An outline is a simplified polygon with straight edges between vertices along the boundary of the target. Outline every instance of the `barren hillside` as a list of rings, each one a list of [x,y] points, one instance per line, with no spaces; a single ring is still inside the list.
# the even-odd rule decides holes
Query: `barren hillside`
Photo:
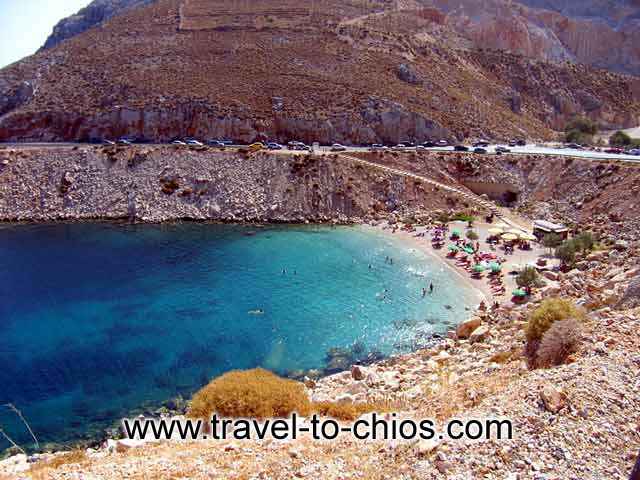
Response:
[[[327,0],[286,3],[264,0],[256,2],[213,2],[202,0],[161,0],[145,7],[129,10],[96,27],[0,71],[0,140],[75,140],[132,135],[153,140],[167,140],[177,136],[226,137],[251,142],[260,132],[279,140],[296,138],[309,141],[360,143],[414,139],[474,136],[547,138],[573,114],[587,114],[609,128],[636,126],[640,112],[640,80],[594,70],[584,66],[548,64],[509,54],[476,50],[447,26],[436,12],[406,1],[399,10],[394,2],[368,2]]]

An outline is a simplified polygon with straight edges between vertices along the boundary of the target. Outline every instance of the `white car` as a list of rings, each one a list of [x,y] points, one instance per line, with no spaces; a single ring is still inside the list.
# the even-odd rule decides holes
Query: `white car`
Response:
[[[200,142],[196,140],[193,139],[186,141],[187,145],[194,146],[203,146],[203,143]]]
[[[346,147],[338,143],[334,143],[331,147],[331,151],[335,152],[339,152],[346,151],[347,149]]]
[[[394,150],[404,150],[408,147],[404,147],[406,146],[402,144],[398,144],[391,148]]]
[[[170,143],[173,145],[177,145],[184,146],[187,144],[185,142],[178,140],[176,140]]]
[[[426,151],[426,147],[425,147],[422,145],[418,145],[414,148],[418,151]]]
[[[640,149],[633,149],[629,150],[628,154],[636,156],[640,156]]]
[[[437,142],[437,146],[441,147],[445,147],[449,145],[448,141],[447,141],[443,139]]]

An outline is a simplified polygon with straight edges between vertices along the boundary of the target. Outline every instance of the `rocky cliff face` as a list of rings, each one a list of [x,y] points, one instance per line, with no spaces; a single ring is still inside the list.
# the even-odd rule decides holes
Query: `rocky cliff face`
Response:
[[[150,3],[155,0],[94,0],[94,1],[74,15],[60,21],[54,28],[52,33],[47,39],[42,49],[48,49],[97,25],[128,9],[143,5]]]
[[[447,24],[480,47],[503,50],[549,61],[574,61],[610,70],[638,75],[640,71],[640,3],[628,0],[591,0],[582,2],[535,0],[521,0],[517,3],[509,0],[492,0],[480,2],[473,0],[426,0],[426,4],[437,7],[447,14]]]
[[[104,219],[157,222],[187,219],[242,222],[281,222],[328,221],[351,222],[392,212],[405,213],[448,208],[451,200],[428,185],[384,172],[364,168],[355,163],[324,157],[276,155],[262,153],[249,157],[236,153],[188,150],[168,147],[138,147],[119,149],[91,147],[59,148],[0,151],[0,221]]]

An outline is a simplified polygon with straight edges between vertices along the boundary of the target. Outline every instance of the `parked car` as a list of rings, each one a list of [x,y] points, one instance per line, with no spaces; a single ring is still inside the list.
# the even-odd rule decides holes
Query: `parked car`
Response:
[[[526,140],[522,139],[520,139],[516,141],[516,145],[519,146],[526,146]]]
[[[116,142],[107,139],[103,139],[102,142],[103,145],[111,146],[116,145]]]
[[[346,151],[347,149],[346,147],[338,143],[334,143],[331,147],[331,151],[335,152],[339,152]]]
[[[518,146],[518,144],[517,140],[510,140],[508,143],[508,144],[510,147],[514,147]]]
[[[173,145],[185,146],[188,145],[184,142],[180,140],[175,140],[170,143]]]
[[[436,147],[436,143],[431,141],[427,141],[423,143],[423,146],[426,148],[432,148]]]
[[[454,151],[465,152],[469,151],[469,148],[463,145],[455,145],[454,147]]]
[[[266,144],[266,148],[272,150],[281,150],[283,149],[282,145],[279,144],[274,142],[269,142]]]
[[[632,149],[627,152],[629,155],[640,156],[640,149]]]
[[[624,153],[624,150],[620,148],[613,147],[605,150],[605,153],[614,154],[620,154]]]
[[[208,146],[219,148],[223,148],[226,146],[222,141],[216,140],[209,140],[206,142]]]
[[[117,145],[129,146],[132,145],[132,141],[126,138],[121,138],[116,141]]]
[[[380,150],[384,149],[384,145],[380,144],[372,144],[370,148],[370,150]]]
[[[512,151],[510,149],[503,146],[497,146],[495,149],[496,154],[509,153]]]
[[[406,149],[405,145],[400,143],[392,147],[393,150],[404,150]]]
[[[190,139],[186,141],[186,144],[190,146],[203,146],[203,143],[197,140],[193,139]]]
[[[486,154],[487,152],[487,150],[483,148],[479,147],[476,148],[472,151],[477,154]]]
[[[415,147],[416,144],[414,142],[408,141],[404,141],[399,143],[401,144],[408,148],[412,148]]]
[[[418,145],[415,147],[416,151],[424,151],[427,149],[422,145]]]
[[[570,143],[566,145],[566,148],[573,149],[575,149],[580,150],[584,148],[580,145],[576,143]]]
[[[446,140],[443,139],[439,141],[438,140],[437,145],[439,147],[445,147],[449,145],[449,142]]]
[[[485,140],[481,140],[474,143],[473,142],[473,147],[482,147],[484,148],[489,146],[489,142]]]

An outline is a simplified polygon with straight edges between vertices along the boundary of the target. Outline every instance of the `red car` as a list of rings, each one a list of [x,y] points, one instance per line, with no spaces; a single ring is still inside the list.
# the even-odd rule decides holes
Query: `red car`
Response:
[[[617,154],[621,154],[624,153],[623,149],[619,148],[610,148],[606,150],[605,149],[605,153]]]

